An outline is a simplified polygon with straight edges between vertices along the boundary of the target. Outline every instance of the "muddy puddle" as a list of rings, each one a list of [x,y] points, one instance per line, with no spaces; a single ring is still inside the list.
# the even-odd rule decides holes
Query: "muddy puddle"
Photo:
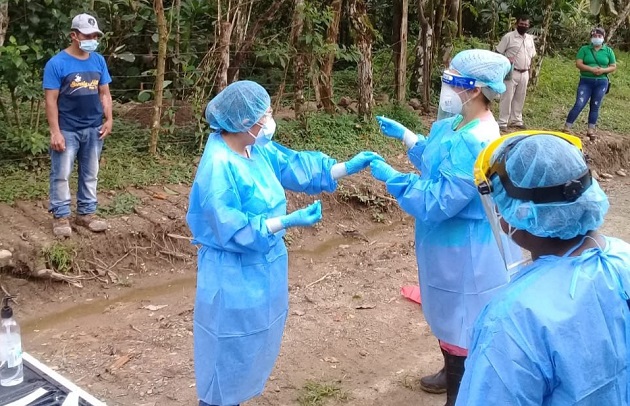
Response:
[[[188,276],[183,278],[173,280],[162,284],[141,288],[133,288],[113,298],[91,299],[58,312],[25,321],[22,325],[22,331],[25,336],[69,322],[73,322],[92,315],[101,314],[109,307],[117,303],[131,303],[145,301],[149,301],[154,298],[174,293],[178,290],[187,290],[195,288],[196,276]]]
[[[159,284],[146,287],[132,288],[112,298],[89,299],[82,303],[77,304],[58,312],[47,314],[25,321],[22,325],[23,334],[27,337],[63,324],[74,322],[92,316],[101,314],[113,305],[120,303],[124,304],[144,302],[180,291],[190,291],[195,289],[196,276],[187,275],[187,276]],[[399,227],[404,221],[398,221],[390,224],[376,226],[363,232],[353,230],[343,233],[338,237],[330,238],[310,249],[302,249],[290,250],[290,254],[316,259],[328,254],[339,247],[345,245],[349,246],[374,242],[378,236]]]
[[[376,242],[375,237],[398,228],[405,222],[401,220],[385,225],[376,226],[364,232],[358,232],[354,230],[349,230],[338,237],[331,238],[316,246],[312,249],[300,249],[290,250],[290,253],[307,257],[318,258],[329,253],[340,246],[344,245],[348,245],[348,246],[367,243],[370,244]]]

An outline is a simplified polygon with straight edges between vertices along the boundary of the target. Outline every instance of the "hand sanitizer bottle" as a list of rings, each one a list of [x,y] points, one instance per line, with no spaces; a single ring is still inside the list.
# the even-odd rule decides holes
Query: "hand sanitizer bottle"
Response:
[[[16,321],[13,317],[13,311],[9,304],[10,297],[5,297],[2,301],[2,307],[0,313],[0,386],[13,386],[22,383],[23,379],[22,348],[21,343],[20,329]]]

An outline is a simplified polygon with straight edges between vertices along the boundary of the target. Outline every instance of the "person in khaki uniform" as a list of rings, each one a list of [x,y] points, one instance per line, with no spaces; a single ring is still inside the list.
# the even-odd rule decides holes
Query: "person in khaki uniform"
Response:
[[[522,115],[529,79],[532,59],[536,55],[536,51],[533,36],[526,33],[530,27],[529,16],[520,16],[517,21],[515,30],[504,35],[500,42],[496,48],[497,52],[506,56],[512,64],[513,68],[512,74],[510,78],[506,80],[507,91],[501,95],[498,125],[503,132],[509,126],[525,129]]]

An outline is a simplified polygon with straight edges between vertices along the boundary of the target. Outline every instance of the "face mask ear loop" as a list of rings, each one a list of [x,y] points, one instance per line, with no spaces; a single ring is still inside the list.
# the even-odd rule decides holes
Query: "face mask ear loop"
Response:
[[[247,132],[249,136],[250,135],[254,140],[255,141],[257,140],[258,136],[255,136],[248,128]],[[262,131],[262,127],[264,126],[258,123],[255,123],[254,126],[259,125],[257,126],[261,127],[261,130],[259,130],[259,137],[260,135],[260,131]],[[252,127],[250,129],[254,127],[252,125]]]
[[[513,240],[513,235],[519,230],[515,228],[508,223],[508,237]]]
[[[466,101],[462,101],[462,112],[461,110],[460,114],[464,115],[463,114],[466,104],[470,102],[473,98],[469,97],[467,97]],[[466,89],[461,92],[458,92],[458,96],[459,96],[461,100],[461,96],[460,95],[464,93],[468,96],[469,92],[469,90],[473,90],[474,89]]]

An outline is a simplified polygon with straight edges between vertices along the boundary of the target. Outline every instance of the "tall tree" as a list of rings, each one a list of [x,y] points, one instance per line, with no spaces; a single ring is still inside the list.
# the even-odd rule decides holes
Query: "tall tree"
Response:
[[[0,47],[4,44],[6,34],[8,27],[9,20],[8,7],[8,0],[0,0]]]
[[[443,24],[446,17],[446,9],[448,4],[450,0],[436,0],[432,2],[435,9],[435,17],[433,21],[433,28],[434,36],[433,34],[432,53],[432,61],[437,60],[438,58],[438,54],[441,49],[441,45],[443,40]]]
[[[440,40],[440,47],[439,51],[440,55],[440,59],[444,67],[447,67],[450,61],[453,48],[453,42],[457,35],[458,30],[459,0],[444,0],[441,10],[444,12],[444,16]]]
[[[228,71],[230,67],[230,53],[229,55],[233,25],[231,21],[223,21],[218,24],[219,30],[217,54],[218,58],[218,67],[215,78],[214,92],[217,93],[223,90],[228,84]]]
[[[421,98],[422,107],[426,113],[429,109],[431,84],[430,77],[433,58],[432,48],[433,40],[433,29],[434,9],[432,0],[417,0],[416,3],[418,17],[420,21],[420,29],[415,48],[415,59],[411,81],[411,86],[415,94]]]
[[[291,41],[295,54],[293,61],[294,87],[294,111],[297,118],[303,118],[303,107],[305,100],[304,93],[307,70],[307,63],[305,54],[300,39],[304,26],[304,18],[305,4],[304,0],[295,0],[294,12],[292,20]]]
[[[330,114],[335,114],[335,105],[333,101],[333,80],[332,75],[335,56],[335,51],[331,48],[324,57],[324,62],[320,69],[320,74],[319,91],[322,105],[325,111]],[[333,18],[328,28],[327,32],[326,45],[333,49],[337,43],[339,35],[339,29],[342,12],[342,0],[331,0],[330,5],[331,12],[333,13]]]
[[[458,38],[462,38],[463,36],[463,0],[458,0],[458,6],[457,11],[458,9],[457,26],[457,34]]]
[[[628,18],[630,14],[630,1],[626,0],[626,4],[622,11],[618,15],[608,31],[607,40],[609,42],[613,42],[614,37],[617,31],[624,23],[628,21]]]
[[[181,42],[181,0],[174,0],[174,10],[172,11],[174,14],[175,31],[174,54],[174,69],[178,77],[180,72],[181,56],[180,44]]]
[[[409,0],[395,0],[394,6],[393,42],[395,74],[395,97],[397,101],[401,103],[405,101],[406,97],[406,84],[407,62],[407,41]]]
[[[241,67],[250,53],[254,44],[264,27],[269,25],[273,21],[281,7],[287,0],[275,0],[260,16],[246,33],[242,44],[239,44],[233,58],[232,58],[228,72],[228,83],[238,80],[239,72]],[[243,2],[239,1],[239,5]]]
[[[532,69],[530,84],[533,88],[537,85],[545,53],[546,53],[548,44],[548,35],[552,20],[552,13],[554,5],[554,0],[545,0],[544,5],[544,14],[542,32],[539,44],[539,48],[537,52],[537,56]]]
[[[371,115],[374,102],[373,97],[373,82],[372,59],[372,45],[374,38],[373,28],[368,16],[366,4],[364,0],[349,0],[349,12],[352,25],[356,38],[355,42],[361,56],[358,66],[358,77],[359,95],[358,106],[359,114],[365,118]]]
[[[153,114],[149,150],[152,155],[156,155],[159,135],[161,128],[161,122],[163,102],[165,67],[167,46],[168,44],[168,32],[164,9],[163,0],[154,0],[154,9],[156,14],[158,33],[158,54],[156,70],[156,77],[154,85],[154,94],[155,96],[153,108]]]

